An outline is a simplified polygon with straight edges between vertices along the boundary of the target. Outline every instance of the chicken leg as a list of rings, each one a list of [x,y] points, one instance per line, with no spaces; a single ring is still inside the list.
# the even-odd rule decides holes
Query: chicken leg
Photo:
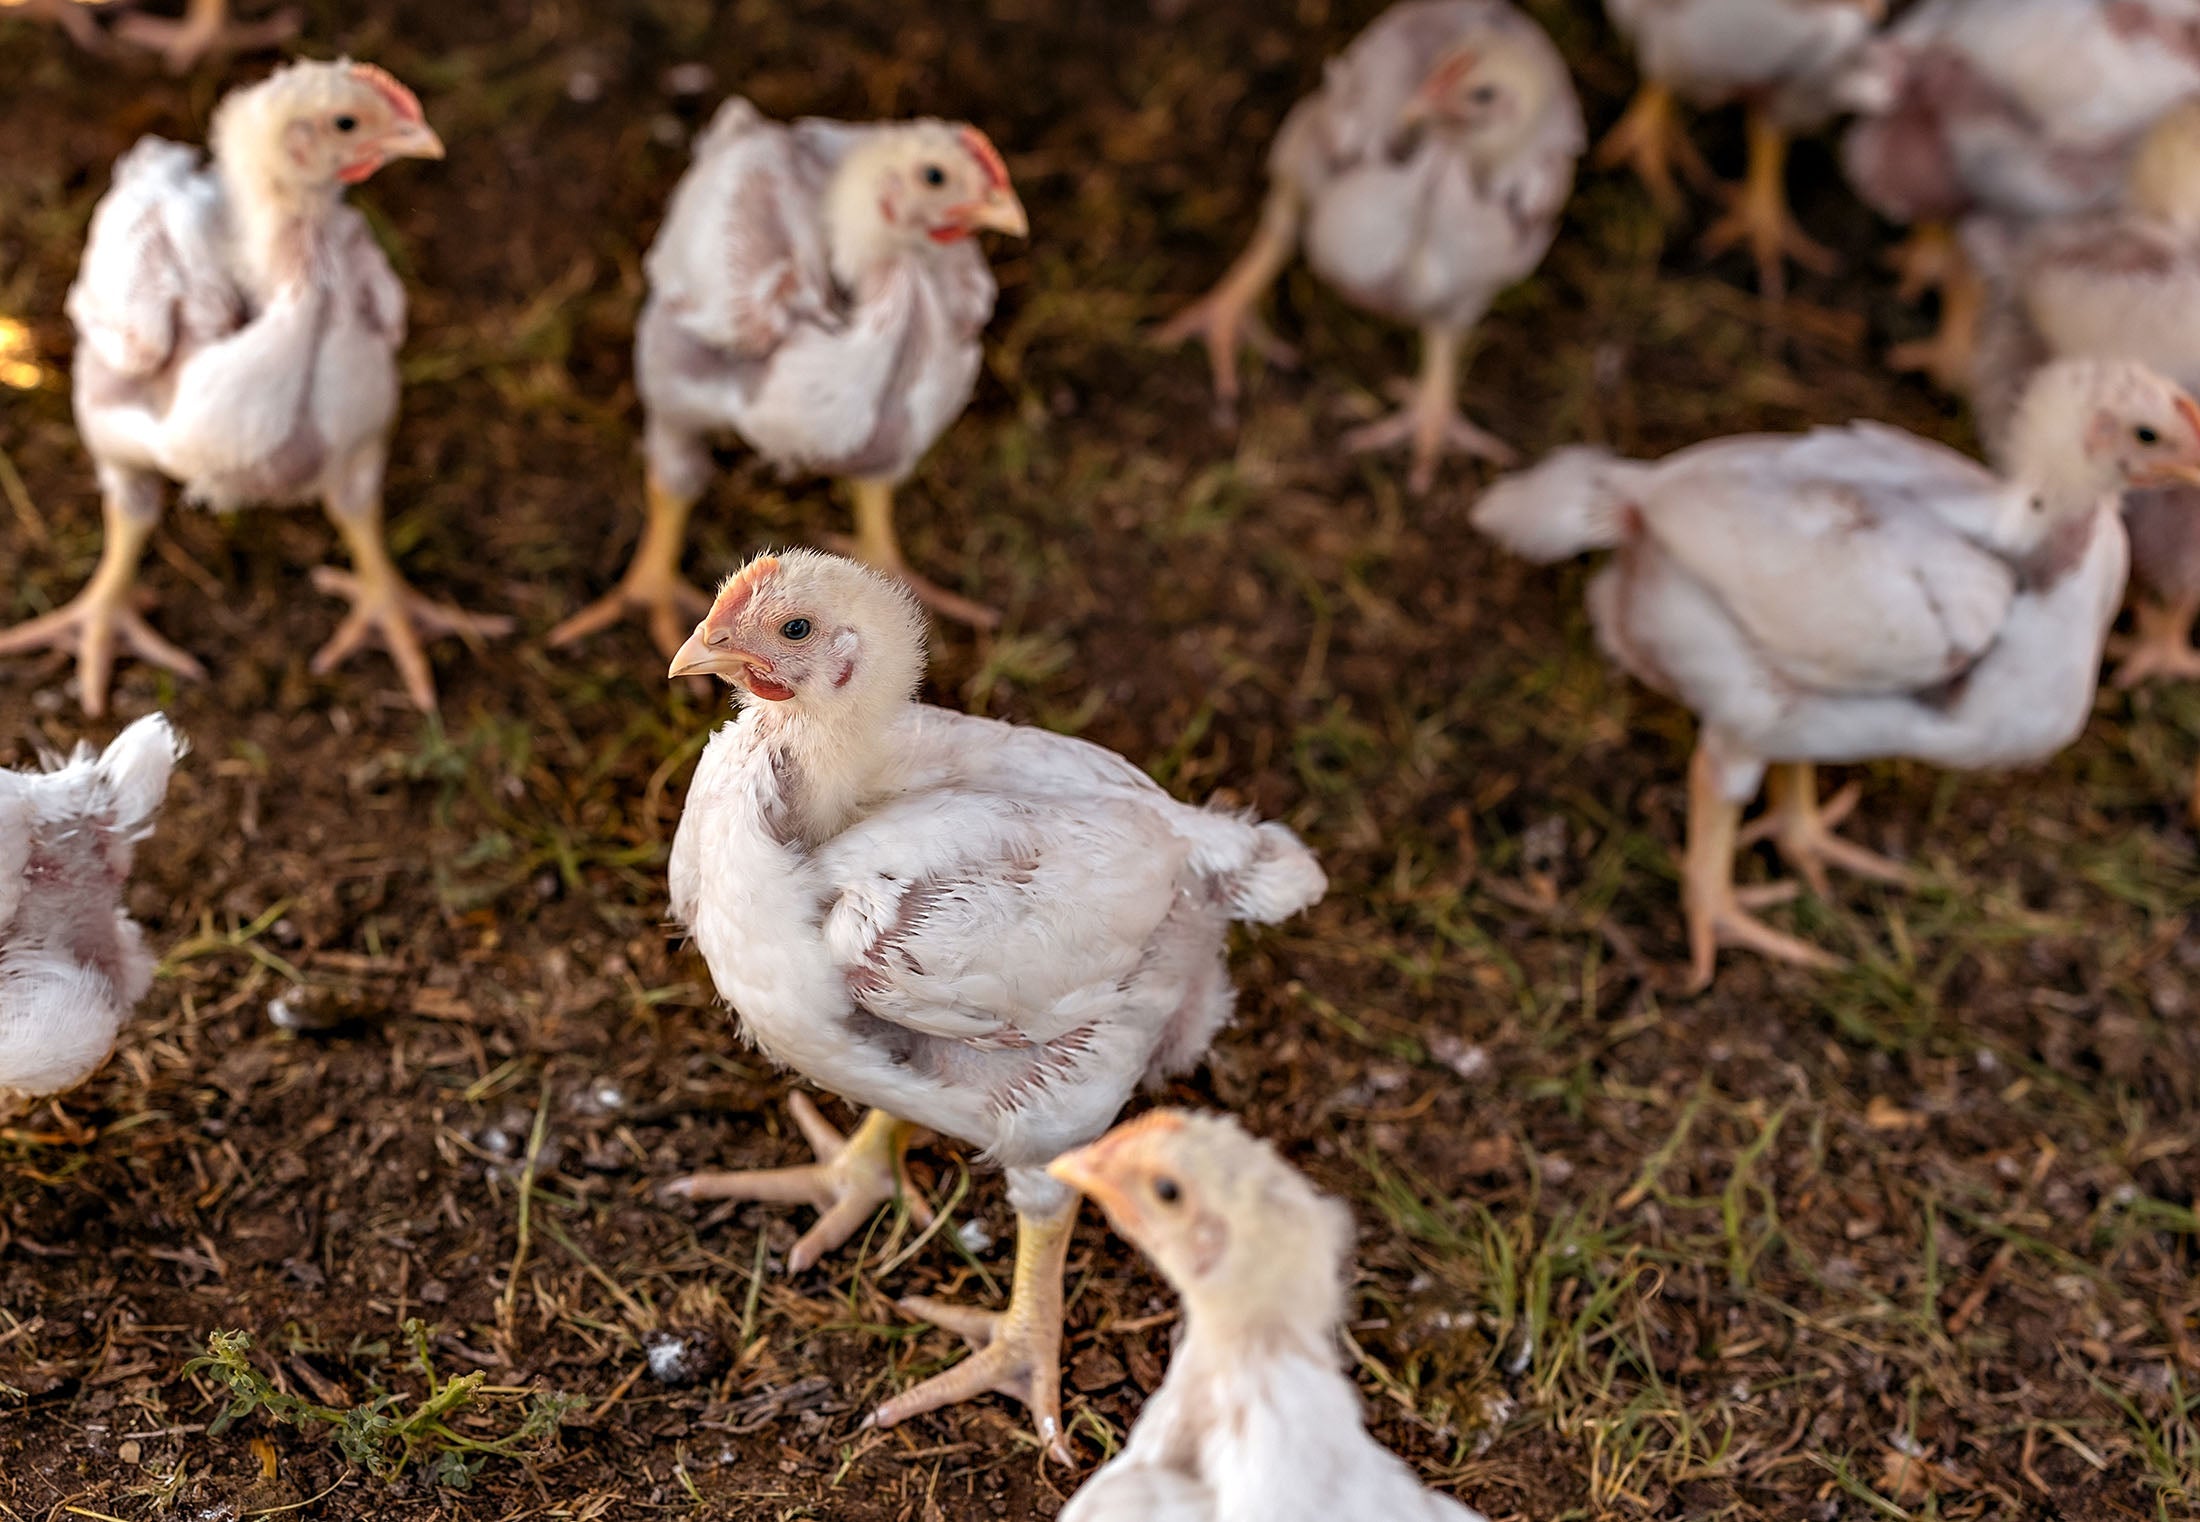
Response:
[[[1700,740],[1690,767],[1688,824],[1682,876],[1683,899],[1691,956],[1689,992],[1701,992],[1713,982],[1718,947],[1730,946],[1806,967],[1830,969],[1841,965],[1837,958],[1798,939],[1772,929],[1749,912],[1751,907],[1783,901],[1795,895],[1792,882],[1745,894],[1733,884],[1733,861],[1739,842],[1740,803],[1726,796],[1711,747]]]
[[[1786,286],[1785,260],[1791,260],[1819,274],[1831,274],[1839,265],[1833,252],[1804,235],[1788,207],[1785,188],[1788,136],[1763,103],[1753,103],[1748,110],[1748,163],[1745,180],[1731,191],[1732,205],[1705,233],[1702,247],[1713,256],[1746,241],[1757,264],[1760,293],[1775,304],[1784,298]]]
[[[197,660],[156,633],[132,605],[132,595],[143,550],[160,516],[161,486],[154,478],[119,472],[103,476],[103,538],[100,559],[91,579],[77,597],[63,607],[0,634],[0,657],[45,648],[74,648],[84,712],[94,718],[105,713],[118,640],[132,654],[183,677],[200,680],[206,673]]]
[[[1821,900],[1831,897],[1827,867],[1837,867],[1868,879],[1905,887],[1913,884],[1913,873],[1902,864],[1834,835],[1833,828],[1853,811],[1861,795],[1861,784],[1851,783],[1822,808],[1818,803],[1815,768],[1809,763],[1789,763],[1772,767],[1767,777],[1768,809],[1763,817],[1739,833],[1738,843],[1744,846],[1769,837],[1784,860]]]
[[[904,582],[923,604],[945,617],[979,629],[993,629],[1002,621],[999,611],[949,591],[911,571],[903,557],[893,522],[892,482],[858,477],[849,483],[857,529],[850,546],[854,556],[873,568]]]
[[[879,1109],[869,1111],[852,1137],[842,1137],[805,1094],[796,1091],[789,1096],[789,1108],[818,1162],[785,1168],[696,1173],[668,1183],[662,1192],[673,1198],[810,1204],[820,1212],[818,1220],[798,1240],[785,1261],[789,1274],[800,1274],[851,1238],[879,1207],[902,1198],[920,1228],[931,1224],[933,1209],[907,1181],[906,1152],[915,1128]]]
[[[1897,371],[1926,373],[1943,390],[1958,394],[1967,390],[1971,384],[1977,335],[1986,304],[1985,284],[1946,224],[1930,223],[1921,225],[1891,258],[1899,274],[1898,293],[1906,301],[1917,301],[1929,290],[1938,290],[1940,297],[1939,323],[1932,338],[1897,345],[1888,352],[1888,364]]]
[[[354,605],[331,638],[312,659],[311,671],[324,676],[364,646],[370,636],[379,635],[398,669],[412,703],[425,713],[438,708],[434,681],[421,636],[455,635],[472,644],[508,633],[513,622],[504,616],[477,614],[423,597],[407,583],[390,556],[385,537],[378,469],[355,468],[375,477],[372,488],[331,492],[325,506],[347,548],[354,569],[350,573],[325,565],[311,573],[314,587],[325,594],[347,597]]]
[[[1204,340],[1208,353],[1218,421],[1225,427],[1235,427],[1240,385],[1236,359],[1242,345],[1276,366],[1295,365],[1297,353],[1272,335],[1253,309],[1292,257],[1298,241],[1299,206],[1295,193],[1280,185],[1271,190],[1254,237],[1213,290],[1153,332],[1152,342],[1159,347],[1174,347],[1197,335]]]
[[[184,74],[211,53],[249,52],[276,47],[296,36],[301,26],[297,12],[286,9],[259,23],[234,23],[228,18],[229,0],[188,0],[184,17],[178,19],[131,14],[119,19],[115,33],[121,41],[160,53],[170,74]]]
[[[881,1404],[866,1420],[865,1426],[889,1427],[920,1414],[991,1392],[1007,1395],[1026,1405],[1048,1454],[1065,1465],[1073,1459],[1062,1429],[1059,1393],[1063,1306],[1063,1276],[1079,1202],[1073,1193],[1064,1204],[1044,1215],[1018,1211],[1018,1244],[1009,1304],[1004,1312],[990,1312],[916,1296],[899,1301],[902,1311],[962,1336],[976,1350],[962,1363]]]
[[[1392,388],[1404,405],[1394,414],[1348,432],[1342,446],[1350,453],[1384,450],[1409,442],[1412,450],[1408,486],[1415,495],[1423,494],[1433,486],[1438,463],[1445,454],[1456,453],[1486,460],[1501,467],[1517,463],[1518,454],[1509,444],[1466,420],[1457,407],[1456,395],[1464,332],[1450,326],[1431,326],[1423,330],[1421,371],[1417,381]]]
[[[696,500],[674,493],[651,471],[645,485],[645,524],[631,561],[617,588],[556,625],[548,637],[549,646],[561,647],[603,630],[632,612],[645,613],[651,637],[668,659],[677,651],[692,623],[707,613],[712,599],[681,576],[679,568],[688,521]]]
[[[1712,172],[1681,126],[1672,90],[1656,82],[1644,82],[1623,116],[1599,143],[1593,156],[1596,167],[1607,170],[1622,165],[1630,167],[1644,184],[1660,217],[1669,222],[1680,213],[1682,199],[1674,179],[1674,168],[1698,188],[1713,184]]]
[[[2114,646],[2118,661],[2113,677],[2115,687],[2126,689],[2152,679],[2192,680],[2200,677],[2200,651],[2192,643],[2193,625],[2200,612],[2200,596],[2186,596],[2166,604],[2138,596],[2132,602],[2135,636]]]

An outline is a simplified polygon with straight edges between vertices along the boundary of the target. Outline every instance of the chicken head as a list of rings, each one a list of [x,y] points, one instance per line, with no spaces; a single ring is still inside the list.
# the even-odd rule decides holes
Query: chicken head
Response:
[[[1186,1302],[1189,1312],[1209,1327],[1283,1318],[1296,1325],[1327,1325],[1341,1313],[1343,1267],[1353,1234],[1350,1213],[1339,1203],[1320,1194],[1268,1145],[1225,1116],[1161,1109],[1120,1126],[1097,1141],[1054,1160],[1047,1171],[1097,1202],[1116,1229],[1155,1262]]]
[[[376,65],[339,60],[298,62],[278,71],[258,86],[235,93],[222,103],[212,133],[223,164],[272,186],[299,193],[361,183],[386,164],[400,158],[440,159],[445,155],[441,139],[425,122],[422,105],[411,91]]]
[[[898,582],[847,559],[809,550],[759,555],[722,584],[710,610],[672,660],[668,676],[715,675],[740,686],[754,699],[806,713],[842,715],[887,710],[913,696],[924,666],[925,632],[919,605]]]

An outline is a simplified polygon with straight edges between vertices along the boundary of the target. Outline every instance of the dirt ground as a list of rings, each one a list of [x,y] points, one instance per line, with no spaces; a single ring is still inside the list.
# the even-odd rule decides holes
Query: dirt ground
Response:
[[[305,579],[337,546],[317,513],[174,514],[147,563],[156,623],[214,668],[202,686],[124,665],[117,719],[164,707],[193,741],[131,896],[165,962],[117,1058],[61,1119],[46,1110],[0,1141],[0,1516],[723,1517],[881,1522],[1052,1517],[1071,1488],[998,1400],[868,1434],[860,1414],[958,1350],[895,1312],[893,1294],[999,1292],[1013,1232],[998,1181],[943,1144],[919,1155],[920,1181],[975,1231],[922,1244],[893,1222],[797,1279],[778,1272],[797,1213],[659,1204],[656,1186],[691,1167],[800,1160],[779,1077],[741,1048],[696,956],[666,933],[663,861],[691,761],[723,709],[670,686],[639,628],[552,654],[542,632],[610,581],[640,516],[630,341],[643,251],[698,123],[736,89],[775,114],[967,116],[1003,146],[1035,233],[995,255],[1003,292],[977,399],[904,496],[912,557],[1009,614],[998,636],[940,631],[931,696],[1119,747],[1182,797],[1226,796],[1291,822],[1322,852],[1335,888],[1312,915],[1240,946],[1241,1019],[1174,1101],[1236,1109],[1358,1213],[1352,1360],[1379,1436],[1494,1518],[2176,1518],[2200,1508],[2195,841],[2180,806],[2200,727],[2191,690],[2105,695],[2086,739],[2040,773],[2000,779],[1870,767],[1858,835],[1922,867],[1916,894],[1850,885],[1777,914],[1851,963],[1820,977],[1730,958],[1711,994],[1685,998],[1674,871],[1689,723],[1600,663],[1579,608],[1584,573],[1512,565],[1468,531],[1474,470],[1408,501],[1399,461],[1345,459],[1335,440],[1412,361],[1411,342],[1292,273],[1277,308],[1304,367],[1256,376],[1235,438],[1211,423],[1202,363],[1145,347],[1141,329],[1216,276],[1254,220],[1265,141],[1375,0],[1212,0],[1162,24],[1143,2],[311,3],[306,47],[378,60],[420,90],[449,160],[392,167],[357,193],[409,286],[413,321],[388,498],[403,563],[430,593],[518,615],[522,633],[481,656],[441,651],[442,723],[417,718],[379,653],[320,681],[305,666],[339,611]],[[1586,437],[1653,454],[1711,433],[1876,415],[1966,444],[1962,416],[1873,357],[1921,328],[1876,262],[1887,233],[1842,191],[1823,145],[1796,156],[1800,214],[1847,262],[1770,325],[1738,261],[1706,262],[1621,179],[1586,174],[1556,252],[1488,321],[1466,391],[1471,411],[1530,453]],[[26,618],[73,593],[97,556],[96,493],[69,418],[64,295],[112,159],[143,132],[200,140],[216,97],[264,58],[178,80],[0,21],[0,323],[0,620]],[[1151,1270],[1089,1215],[1074,1250],[1067,1406],[1086,1468],[1119,1442],[1168,1359],[1171,1302]],[[843,524],[829,491],[729,454],[690,549],[698,578]],[[116,728],[82,722],[58,659],[0,665],[0,765]],[[1575,64],[1594,129],[1616,116],[1633,75],[1588,0],[1533,5]],[[230,1375],[258,1390],[228,1422],[220,1370],[186,1367],[219,1331],[251,1334]],[[1731,172],[1739,132],[1716,120],[1704,139]]]

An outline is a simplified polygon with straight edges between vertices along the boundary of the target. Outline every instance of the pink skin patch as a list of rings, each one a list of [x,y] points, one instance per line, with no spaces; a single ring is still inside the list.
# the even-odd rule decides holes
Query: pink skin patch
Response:
[[[350,68],[351,76],[375,91],[388,105],[401,121],[417,124],[424,123],[424,111],[415,95],[386,71],[373,64],[355,63]]]
[[[1001,190],[1009,188],[1010,182],[1005,162],[987,137],[975,128],[967,126],[961,129],[960,137],[962,144],[979,166],[986,179],[990,189]]]
[[[722,586],[705,621],[706,634],[722,629],[729,631],[762,588],[780,570],[780,562],[774,556],[760,556],[741,569]],[[784,702],[796,696],[793,689],[773,679],[768,664],[752,657],[740,678],[742,685],[754,696],[765,701]]]
[[[1480,60],[1480,55],[1472,50],[1460,50],[1449,55],[1437,64],[1425,80],[1418,93],[1426,101],[1432,104],[1441,103],[1455,91],[1473,72]]]
[[[2179,395],[2175,400],[2176,409],[2194,435],[2195,441],[2200,443],[2200,404],[2188,395]]]

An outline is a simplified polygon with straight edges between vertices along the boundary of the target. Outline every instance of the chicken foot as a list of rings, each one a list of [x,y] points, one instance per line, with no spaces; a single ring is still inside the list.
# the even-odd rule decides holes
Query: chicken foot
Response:
[[[1279,185],[1271,190],[1254,237],[1213,290],[1154,331],[1150,340],[1158,347],[1175,347],[1196,336],[1203,339],[1208,353],[1218,423],[1234,428],[1241,385],[1236,362],[1242,346],[1273,365],[1287,367],[1297,364],[1296,351],[1276,338],[1254,310],[1257,304],[1293,256],[1298,240],[1299,204],[1293,192]]]
[[[1732,206],[1703,235],[1704,252],[1715,255],[1746,242],[1758,268],[1760,293],[1770,302],[1779,303],[1786,295],[1786,259],[1818,274],[1831,274],[1840,264],[1834,252],[1804,235],[1789,209],[1785,185],[1788,148],[1788,135],[1763,104],[1752,104],[1748,114],[1748,165],[1743,183],[1729,190]]]
[[[869,566],[904,583],[922,604],[944,617],[984,631],[998,627],[1002,619],[998,610],[951,592],[911,570],[903,556],[893,522],[893,483],[876,479],[858,478],[848,481],[857,529],[854,537],[840,541],[846,551]]]
[[[1671,89],[1656,82],[1644,82],[1622,117],[1599,143],[1593,156],[1596,167],[1606,170],[1625,164],[1643,182],[1660,217],[1669,221],[1679,215],[1682,199],[1674,178],[1674,168],[1698,188],[1707,188],[1715,181],[1712,172],[1683,129]]]
[[[1501,467],[1517,463],[1519,456],[1509,444],[1468,421],[1457,408],[1457,385],[1465,334],[1460,329],[1435,325],[1423,330],[1421,371],[1417,381],[1392,388],[1404,405],[1390,416],[1351,430],[1341,443],[1351,453],[1386,450],[1410,443],[1409,491],[1423,495],[1433,486],[1439,461],[1449,453],[1483,459]]]
[[[301,28],[297,12],[286,9],[259,23],[235,23],[228,18],[229,0],[188,0],[185,15],[179,19],[130,14],[118,20],[115,30],[118,40],[159,53],[171,74],[185,74],[209,54],[257,51],[277,47],[295,37]]]
[[[1821,899],[1831,898],[1828,867],[1836,867],[1862,877],[1900,887],[1913,886],[1914,874],[1904,865],[1833,834],[1834,827],[1853,811],[1861,796],[1861,785],[1853,782],[1822,807],[1818,803],[1815,768],[1810,763],[1790,763],[1772,767],[1767,778],[1768,808],[1764,816],[1739,832],[1737,843],[1743,847],[1769,837],[1785,862],[1802,877],[1813,893]]]
[[[84,712],[95,719],[105,713],[118,642],[135,656],[189,679],[202,679],[206,671],[196,659],[155,632],[131,604],[142,551],[158,519],[157,485],[150,511],[129,489],[107,491],[103,497],[103,540],[100,559],[91,579],[75,599],[57,610],[0,633],[0,657],[38,649],[74,647]]]
[[[1018,1212],[1018,1244],[1009,1304],[1004,1312],[992,1312],[918,1296],[900,1300],[903,1312],[962,1336],[975,1351],[961,1363],[881,1404],[865,1421],[865,1427],[890,1427],[914,1416],[992,1392],[1009,1396],[1027,1406],[1048,1456],[1065,1465],[1073,1460],[1060,1420],[1060,1384],[1064,1270],[1080,1201],[1074,1194],[1059,1209],[1043,1216]]]
[[[1986,305],[1985,283],[1947,226],[1930,224],[1920,227],[1892,256],[1899,276],[1898,293],[1904,300],[1917,301],[1930,289],[1940,292],[1939,322],[1932,338],[1895,345],[1887,354],[1888,366],[1900,372],[1923,372],[1945,391],[1963,393],[1972,381],[1977,335]]]
[[[800,1274],[851,1238],[879,1207],[902,1198],[919,1228],[931,1225],[932,1207],[908,1182],[905,1154],[916,1128],[880,1109],[869,1111],[852,1136],[844,1137],[805,1095],[796,1091],[789,1096],[789,1110],[818,1161],[811,1164],[771,1169],[699,1172],[666,1184],[662,1192],[671,1198],[809,1204],[820,1214],[787,1255],[787,1272]]]
[[[1741,804],[1725,796],[1712,752],[1700,741],[1690,766],[1688,824],[1682,876],[1683,901],[1690,948],[1690,993],[1704,991],[1714,979],[1718,949],[1725,945],[1797,965],[1824,970],[1841,966],[1839,959],[1799,939],[1771,929],[1749,911],[1795,896],[1792,882],[1745,893],[1733,881],[1734,856],[1739,844]]]
[[[2200,677],[2200,651],[2192,643],[2193,625],[2200,612],[2200,596],[2188,596],[2165,604],[2142,597],[2133,598],[2134,636],[2117,642],[2111,648],[2118,659],[2112,682],[2119,688],[2128,689],[2151,679],[2191,680]]]
[[[652,473],[645,482],[645,523],[631,561],[619,584],[610,592],[559,623],[548,635],[548,645],[559,648],[599,632],[632,613],[644,613],[652,640],[668,659],[679,649],[689,626],[709,611],[710,597],[679,574],[688,520],[695,502],[670,490]]]
[[[473,613],[423,596],[408,584],[391,557],[384,537],[382,505],[377,496],[358,507],[330,506],[330,515],[344,540],[355,570],[349,572],[326,566],[315,568],[311,578],[316,591],[348,598],[354,606],[312,661],[310,670],[318,677],[329,673],[378,635],[397,667],[412,703],[423,712],[436,712],[438,697],[422,638],[454,635],[472,644],[510,632],[512,620],[504,616]]]

